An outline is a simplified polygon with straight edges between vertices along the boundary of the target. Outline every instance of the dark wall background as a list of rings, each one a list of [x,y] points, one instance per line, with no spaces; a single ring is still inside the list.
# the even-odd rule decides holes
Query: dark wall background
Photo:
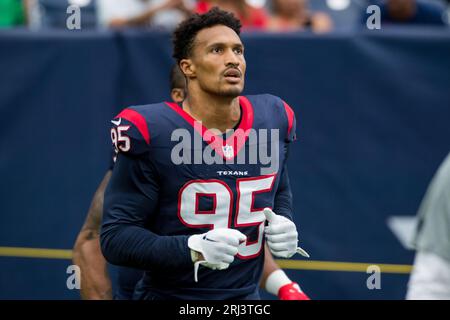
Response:
[[[243,35],[248,66],[245,92],[250,94],[268,92],[282,97],[293,107],[297,115],[299,140],[290,157],[290,172],[296,207],[295,217],[303,244],[314,260],[406,264],[412,264],[413,252],[405,250],[386,225],[387,217],[393,215],[414,215],[435,170],[450,149],[450,35],[447,30],[419,29],[394,29],[381,32],[363,32],[317,36],[306,34],[275,35],[265,34]],[[71,249],[86,214],[92,195],[108,167],[109,159],[109,120],[121,109],[128,105],[168,100],[168,71],[172,63],[169,35],[164,33],[144,33],[130,30],[119,33],[105,32],[58,32],[32,33],[22,30],[0,31],[0,246]],[[77,298],[79,294],[66,288],[68,260],[0,257],[0,298],[63,299]],[[288,274],[315,299],[403,299],[409,275],[382,274],[382,290],[368,290],[366,286],[367,273],[288,270]]]

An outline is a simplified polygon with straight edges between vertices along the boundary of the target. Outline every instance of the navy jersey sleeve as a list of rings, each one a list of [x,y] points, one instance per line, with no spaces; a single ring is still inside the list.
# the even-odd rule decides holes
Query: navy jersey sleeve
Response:
[[[283,101],[284,108],[286,112],[287,123],[287,127],[284,148],[285,158],[284,163],[281,170],[281,175],[280,180],[275,198],[274,207],[274,212],[281,215],[293,220],[293,202],[292,195],[289,178],[287,166],[287,160],[289,152],[290,143],[296,140],[296,120],[295,115],[291,107],[287,103]]]
[[[187,244],[187,236],[162,236],[150,231],[147,227],[149,221],[155,213],[158,201],[159,185],[156,173],[149,160],[149,143],[143,134],[142,122],[132,119],[127,120],[122,115],[120,123],[116,120],[115,128],[126,126],[122,133],[116,136],[123,138],[116,145],[119,151],[110,182],[105,192],[104,203],[104,214],[101,232],[101,248],[105,257],[110,263],[147,270],[152,268],[169,269],[175,269],[192,266],[191,256]]]
[[[277,214],[284,216],[289,219],[293,221],[292,213],[293,215],[293,207],[292,194],[290,184],[287,167],[288,166],[284,165],[281,175],[280,181],[275,198],[274,207],[273,211]]]

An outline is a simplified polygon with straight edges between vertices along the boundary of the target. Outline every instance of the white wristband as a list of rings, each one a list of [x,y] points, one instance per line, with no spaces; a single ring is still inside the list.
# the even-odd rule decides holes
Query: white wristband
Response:
[[[288,277],[283,270],[279,269],[280,270],[273,271],[268,277],[266,281],[265,287],[266,291],[276,296],[278,295],[278,292],[281,287],[288,284],[292,283],[292,282]]]

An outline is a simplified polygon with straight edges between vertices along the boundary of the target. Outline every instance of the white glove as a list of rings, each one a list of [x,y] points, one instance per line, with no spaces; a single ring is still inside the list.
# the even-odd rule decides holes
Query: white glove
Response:
[[[272,254],[278,257],[285,258],[291,258],[296,252],[308,258],[309,254],[301,248],[297,246],[298,240],[298,235],[295,224],[290,220],[283,216],[275,214],[270,208],[265,208],[263,212],[269,224],[265,229],[266,238],[268,246]]]
[[[204,260],[194,262],[194,273],[195,281],[198,281],[197,275],[199,266],[200,264],[214,270],[223,270],[229,267],[230,264],[234,261],[234,257],[238,252],[238,248],[241,243],[245,242],[247,237],[238,230],[226,228],[217,228],[203,234],[193,235],[188,238],[188,246],[190,249],[203,255]]]

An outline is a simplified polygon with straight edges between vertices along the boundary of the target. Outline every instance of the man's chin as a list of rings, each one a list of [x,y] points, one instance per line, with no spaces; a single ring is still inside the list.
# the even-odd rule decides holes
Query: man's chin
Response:
[[[226,88],[220,91],[222,92],[218,93],[222,96],[227,97],[233,98],[238,96],[242,93],[243,89],[244,88],[239,87],[235,87],[233,88]]]

